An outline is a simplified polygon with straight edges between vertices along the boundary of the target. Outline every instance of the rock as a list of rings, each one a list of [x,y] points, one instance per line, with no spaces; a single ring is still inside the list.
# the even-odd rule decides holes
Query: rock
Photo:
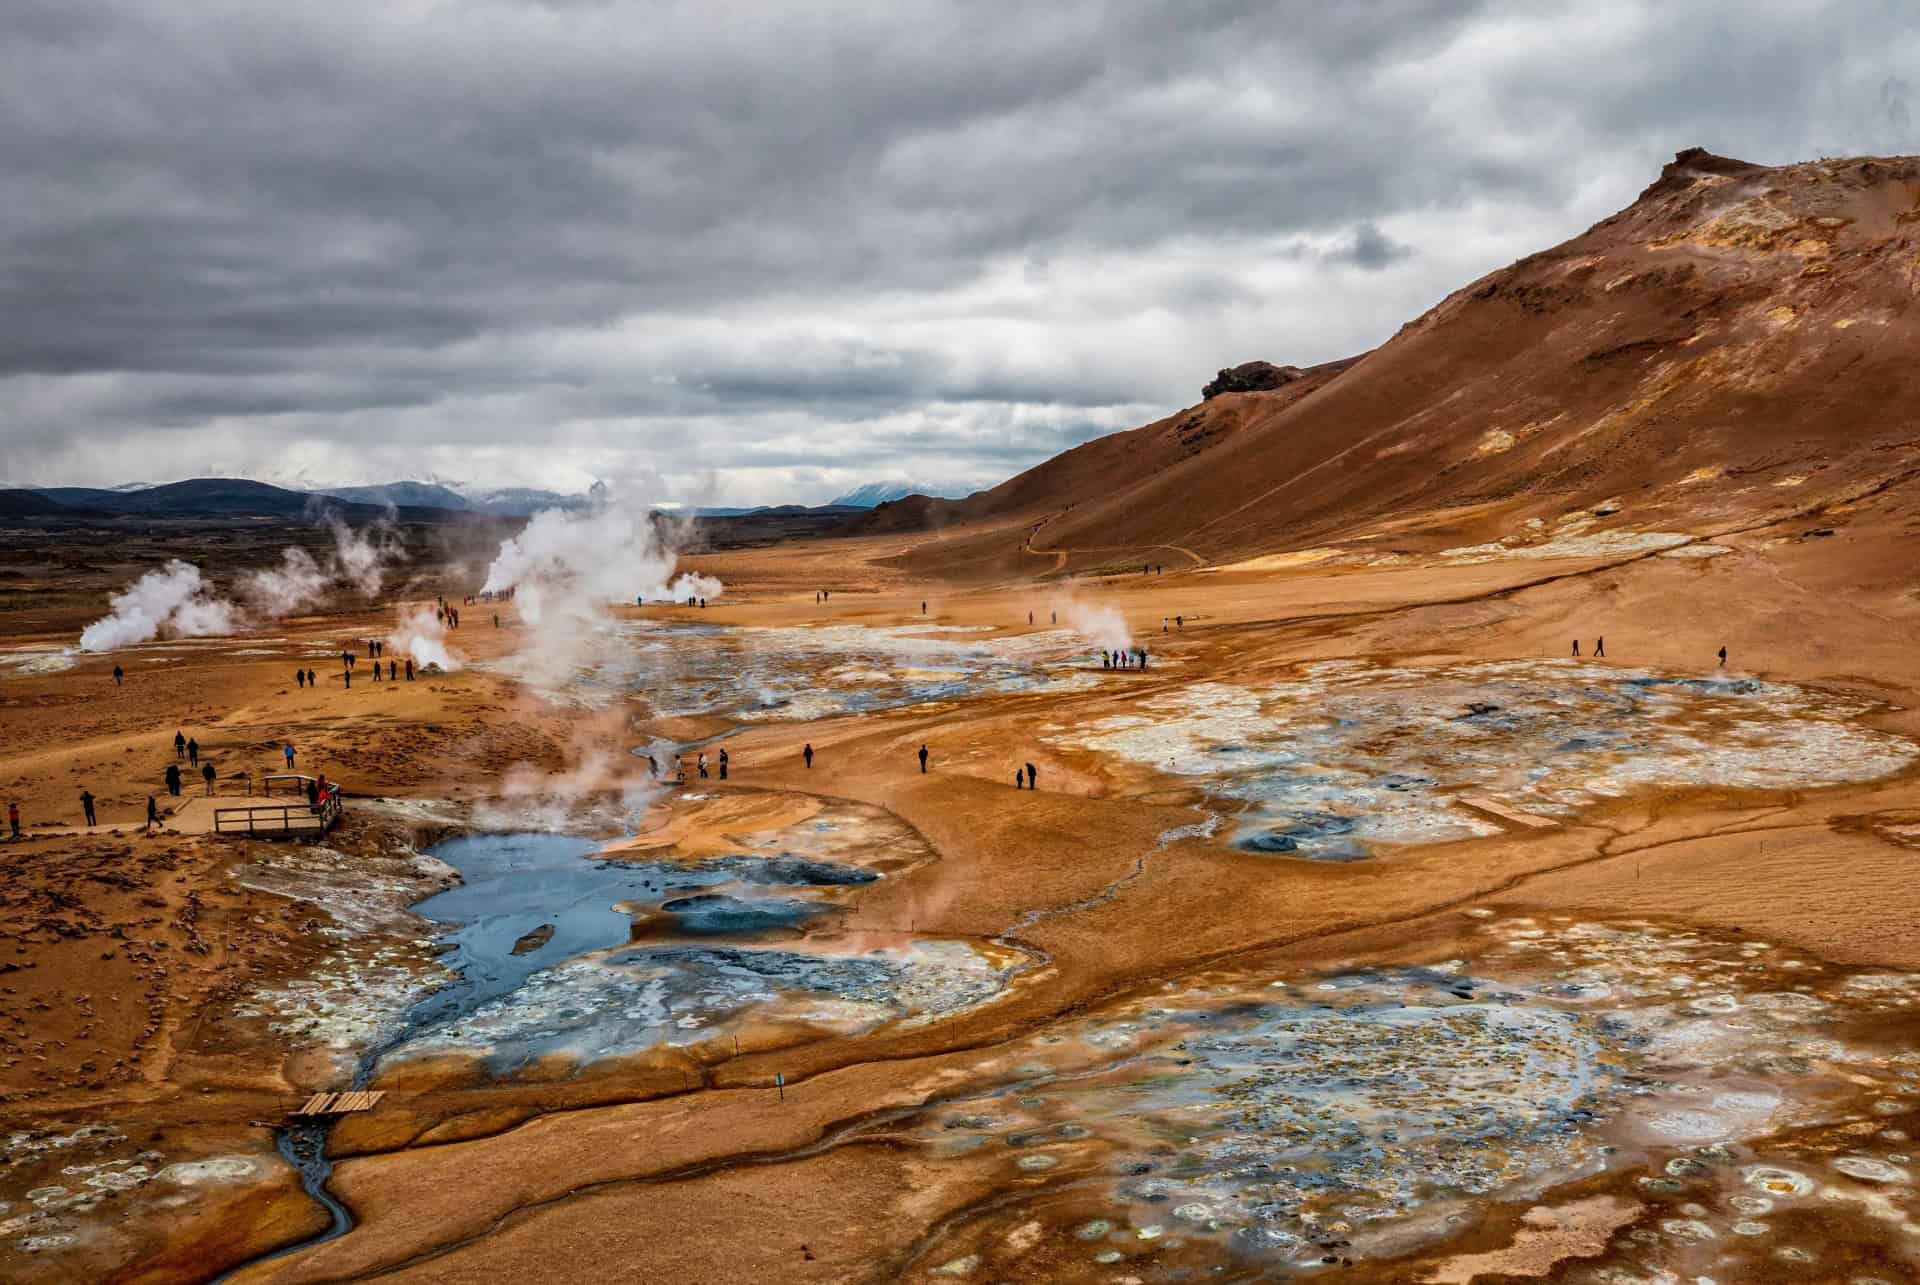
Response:
[[[544,924],[520,937],[513,946],[511,953],[516,956],[528,954],[540,949],[550,941],[555,931],[555,926],[551,924]]]
[[[1277,366],[1265,361],[1257,360],[1231,368],[1220,370],[1214,380],[1202,387],[1203,399],[1209,400],[1219,394],[1269,390],[1281,387],[1301,377],[1304,372],[1296,366]]]

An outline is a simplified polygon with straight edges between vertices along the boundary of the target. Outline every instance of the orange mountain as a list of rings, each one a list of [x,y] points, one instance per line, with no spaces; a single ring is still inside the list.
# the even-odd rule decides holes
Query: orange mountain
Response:
[[[1091,441],[964,501],[911,497],[876,509],[859,527],[872,532],[943,529],[902,559],[912,569],[978,579],[1163,561],[1169,568],[1341,545],[1421,554],[1483,541],[1546,542],[1576,514],[1583,533],[1722,530],[1730,520],[1777,521],[1919,465],[1920,325],[1911,307],[1920,284],[1920,157],[1856,158],[1766,168],[1693,149],[1679,154],[1633,204],[1575,238],[1465,285],[1375,350],[1341,363],[1222,372],[1223,384],[1271,382],[1277,387],[1219,394],[1156,423]]]

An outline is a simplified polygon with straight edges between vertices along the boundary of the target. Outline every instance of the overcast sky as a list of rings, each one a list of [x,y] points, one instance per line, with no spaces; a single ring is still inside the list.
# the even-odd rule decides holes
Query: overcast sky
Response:
[[[1633,199],[1677,149],[1694,145],[1760,162],[1915,150],[1920,28],[1906,3],[1385,0],[1375,3],[754,4],[738,0],[325,0],[5,0],[0,14],[0,482],[102,484],[228,473],[323,485],[419,478],[577,490],[600,478],[690,502],[816,501],[881,477],[959,489],[994,483],[1071,444],[1190,404],[1216,368],[1255,358],[1302,365],[1364,350],[1471,277],[1570,236]]]

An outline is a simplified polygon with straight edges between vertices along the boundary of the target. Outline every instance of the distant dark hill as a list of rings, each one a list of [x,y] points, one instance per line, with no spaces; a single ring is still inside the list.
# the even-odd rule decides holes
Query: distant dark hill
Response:
[[[98,513],[156,518],[221,517],[265,517],[285,520],[312,518],[332,514],[351,521],[366,522],[393,513],[405,521],[430,522],[453,520],[468,516],[461,512],[430,506],[404,506],[395,510],[384,504],[367,504],[287,489],[245,479],[225,478],[200,478],[133,491],[65,487],[36,489],[39,495],[58,504],[89,509]]]
[[[412,481],[402,481],[387,484],[329,488],[319,493],[350,502],[366,504],[441,508],[452,511],[465,511],[474,507],[466,497],[446,486]]]
[[[35,493],[63,506],[109,512],[129,494],[118,489],[80,487],[38,487],[30,489]]]
[[[74,516],[83,511],[57,501],[37,491],[25,489],[0,489],[0,518]]]

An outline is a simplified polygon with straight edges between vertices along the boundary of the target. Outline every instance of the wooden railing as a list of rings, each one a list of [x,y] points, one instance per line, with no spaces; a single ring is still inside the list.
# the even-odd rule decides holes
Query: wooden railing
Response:
[[[304,803],[215,809],[214,832],[266,836],[312,834],[324,834],[337,822],[341,814],[339,795],[333,794],[316,807]]]

